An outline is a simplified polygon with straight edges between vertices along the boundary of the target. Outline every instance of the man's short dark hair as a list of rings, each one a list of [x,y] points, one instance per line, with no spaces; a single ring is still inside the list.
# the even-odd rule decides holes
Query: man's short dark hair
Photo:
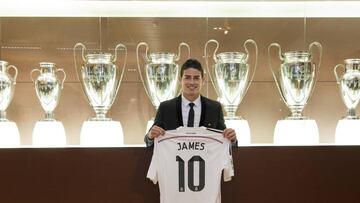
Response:
[[[204,75],[204,71],[201,64],[198,60],[194,59],[188,59],[182,66],[180,72],[180,76],[182,77],[185,70],[189,68],[193,68],[199,70],[201,72],[201,76],[203,79]]]

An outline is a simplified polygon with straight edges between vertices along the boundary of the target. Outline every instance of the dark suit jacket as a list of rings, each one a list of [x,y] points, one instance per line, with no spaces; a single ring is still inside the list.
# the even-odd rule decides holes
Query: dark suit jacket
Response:
[[[180,126],[184,126],[182,118],[182,110],[181,106],[182,102],[181,103],[182,98],[180,94],[180,96],[170,100],[162,102],[159,107],[154,121],[154,125],[160,126],[165,130],[174,130]],[[219,102],[209,99],[205,97],[201,96],[201,114],[199,126],[203,126],[211,128],[215,128],[220,130],[224,130],[226,128],[225,123],[221,105]],[[144,140],[147,146],[153,146],[153,140],[150,140],[146,134]]]

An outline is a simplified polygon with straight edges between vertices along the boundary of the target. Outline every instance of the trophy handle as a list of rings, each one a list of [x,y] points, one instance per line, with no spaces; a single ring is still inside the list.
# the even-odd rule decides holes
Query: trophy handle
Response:
[[[136,52],[137,64],[140,77],[142,83],[146,93],[149,99],[151,100],[151,97],[149,92],[148,91],[145,83],[146,83],[143,78],[142,74],[142,70],[140,65],[139,54],[139,49],[141,46],[145,46],[146,48],[145,54],[145,58],[146,62],[149,62],[150,61],[148,57],[148,51],[149,47],[147,43],[145,42],[141,42],[137,45]]]
[[[318,42],[314,41],[316,42],[312,42],[309,46],[309,53],[311,54],[311,58],[313,56],[312,51],[313,47],[316,46],[318,48],[319,52],[319,56],[318,67],[317,65],[315,72],[316,70],[316,74],[314,84],[311,91],[310,96],[310,98],[313,93],[316,85],[318,74],[319,76],[319,71],[321,63],[322,55],[322,45]]]
[[[267,59],[269,59],[270,69],[275,80],[276,80],[276,75],[273,69],[272,64],[271,55],[271,51],[272,47],[277,47],[278,49],[278,53],[280,61],[284,61],[283,60],[282,54],[281,47],[278,43],[273,43],[269,45],[268,50],[268,54],[269,58]]]
[[[278,43],[271,43],[268,48],[268,56],[269,66],[271,71],[277,87],[281,97],[284,102],[286,103],[286,101],[282,93],[282,90],[278,82],[278,78],[276,74],[273,69],[272,64],[271,55],[271,51],[272,47],[276,47],[278,48],[278,52],[279,58],[282,62],[283,60],[282,54],[281,47]]]
[[[244,45],[244,48],[247,54],[246,59],[246,63],[248,60],[249,56],[249,52],[247,46],[247,44],[253,44],[255,48],[255,62],[253,72],[251,76],[250,80],[243,95],[245,95],[249,88],[251,83],[252,83],[257,67],[258,53],[258,49],[257,45],[255,41],[251,39],[249,39],[245,41],[243,47]]]
[[[311,55],[312,56],[313,56],[312,51],[312,50],[314,46],[318,47],[319,53],[319,59],[316,73],[318,76],[320,67],[321,64],[322,54],[322,45],[318,42],[314,42],[310,44],[309,47],[309,52]]]
[[[81,43],[77,43],[76,45],[75,43],[74,50],[74,58],[76,53],[76,49],[79,45],[82,49],[82,57],[83,61],[87,61],[86,60],[84,56],[84,53],[86,49],[86,46],[85,45]]]
[[[126,46],[120,43],[115,47],[114,53],[114,57],[112,62],[114,62],[112,63],[116,62],[117,58],[117,54],[118,50],[121,50],[118,48],[123,48],[124,49],[126,54],[126,59],[127,57],[127,50]]]
[[[344,70],[345,72],[345,68],[343,64],[339,64],[335,66],[333,72],[334,70],[335,79],[336,77],[337,84],[340,84],[340,78],[338,76],[337,72],[337,68],[342,67]]]
[[[216,64],[217,62],[216,54],[219,47],[219,44],[217,40],[213,39],[210,40],[209,39],[205,45],[204,52],[204,53],[205,58],[206,66],[208,73],[210,79],[218,96],[220,95],[217,88],[216,87],[214,80],[212,76],[212,72],[210,71],[208,59],[207,48],[208,44],[213,43],[217,44],[216,45],[216,47],[213,54],[213,60],[214,60]]]
[[[186,43],[182,42],[179,44],[178,50],[178,54],[175,60],[176,61],[178,61],[180,59],[181,55],[181,47],[184,46],[188,49],[188,60],[190,57],[190,52],[191,54],[190,50],[190,46]]]
[[[63,74],[63,78],[61,84],[61,89],[63,89],[64,83],[66,78],[66,74],[64,70],[62,69],[57,69],[55,72],[55,73],[60,72],[64,73]]]
[[[73,51],[74,49],[74,58],[75,68],[77,75],[79,81],[82,81],[80,76],[79,73],[77,66],[76,53],[76,48],[80,46],[82,49],[82,59],[85,63],[86,60],[84,56],[84,53],[86,49],[86,46],[85,45],[81,43],[76,43],[78,44],[75,44]]]
[[[35,81],[33,77],[33,73],[36,72],[37,72],[41,73],[39,69],[35,68],[30,72],[30,78],[34,84],[35,82]]]
[[[7,65],[7,70],[11,69],[10,68],[14,69],[15,73],[14,77],[13,75],[14,80],[14,84],[16,84],[16,80],[17,78],[18,72],[17,68],[13,65],[9,65],[8,67]]]
[[[116,62],[117,58],[117,52],[121,46],[121,49],[122,47],[125,52],[125,56],[124,61],[122,68],[122,69],[119,80],[118,89],[119,89],[120,84],[123,78],[124,73],[125,71],[125,67],[127,60],[127,54],[128,56],[127,48],[126,46],[120,43],[115,47],[115,50],[113,62]]]

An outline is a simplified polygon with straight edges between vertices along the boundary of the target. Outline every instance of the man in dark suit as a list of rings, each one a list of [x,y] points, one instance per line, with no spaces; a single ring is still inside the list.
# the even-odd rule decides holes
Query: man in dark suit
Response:
[[[152,146],[154,138],[165,134],[165,130],[172,130],[178,128],[179,126],[196,127],[202,126],[223,130],[223,135],[234,143],[236,140],[236,134],[234,130],[225,126],[223,113],[220,103],[212,100],[200,95],[201,89],[204,83],[204,72],[200,63],[194,59],[189,59],[182,65],[180,72],[180,76],[182,91],[181,95],[173,99],[161,103],[155,116],[154,124],[150,130],[145,136],[145,142],[147,146]]]

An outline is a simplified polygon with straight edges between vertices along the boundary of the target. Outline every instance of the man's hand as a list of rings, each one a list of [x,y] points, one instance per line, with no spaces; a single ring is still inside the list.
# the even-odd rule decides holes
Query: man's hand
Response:
[[[153,139],[161,135],[164,135],[165,134],[165,130],[162,128],[158,126],[154,125],[153,125],[148,136],[151,139]]]
[[[236,134],[235,130],[234,130],[231,128],[226,128],[223,132],[223,136],[233,142],[236,141]]]

